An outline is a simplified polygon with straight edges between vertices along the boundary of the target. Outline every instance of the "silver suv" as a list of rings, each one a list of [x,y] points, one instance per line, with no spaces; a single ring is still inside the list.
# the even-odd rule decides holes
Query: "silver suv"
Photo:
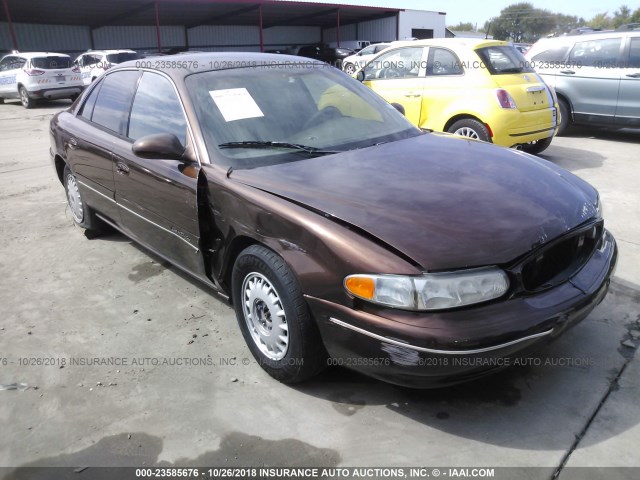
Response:
[[[554,87],[557,93],[562,122],[558,134],[562,134],[571,123],[618,127],[640,127],[640,31],[613,31],[607,32],[542,39],[532,46],[525,56],[530,65],[542,76],[546,83]]]

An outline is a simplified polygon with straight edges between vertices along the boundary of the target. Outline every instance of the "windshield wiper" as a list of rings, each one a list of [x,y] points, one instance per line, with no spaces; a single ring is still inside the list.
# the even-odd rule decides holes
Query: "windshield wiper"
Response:
[[[296,150],[315,155],[326,155],[340,153],[340,151],[324,150],[316,147],[293,143],[274,141],[238,141],[234,142],[228,142],[217,145],[220,148],[254,148],[277,149],[283,148]]]

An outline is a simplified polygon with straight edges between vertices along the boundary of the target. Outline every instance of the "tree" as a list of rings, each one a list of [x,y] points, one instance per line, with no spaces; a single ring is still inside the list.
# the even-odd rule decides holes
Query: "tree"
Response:
[[[470,22],[460,22],[459,24],[446,27],[450,30],[459,31],[473,31],[475,30],[474,25]]]
[[[609,18],[608,12],[603,12],[605,13],[600,13],[594,16],[587,24],[588,26],[593,28],[606,30],[612,28],[612,20],[610,16]]]
[[[616,28],[624,24],[631,23],[631,12],[630,8],[623,4],[618,10],[614,12],[613,22],[613,27]]]
[[[489,34],[492,34],[496,39],[505,40],[510,40],[517,43],[525,42],[532,43],[544,35],[552,31],[556,26],[557,15],[547,10],[538,9],[529,3],[523,2],[508,6],[500,12],[500,16],[491,20]],[[490,25],[485,25],[486,29]]]

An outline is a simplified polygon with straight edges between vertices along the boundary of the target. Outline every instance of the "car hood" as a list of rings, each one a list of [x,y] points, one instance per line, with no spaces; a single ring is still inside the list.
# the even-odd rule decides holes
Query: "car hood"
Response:
[[[590,185],[551,163],[521,152],[448,135],[426,134],[414,138],[327,156],[233,172],[232,179],[319,211],[355,226],[405,254],[426,270],[441,270],[507,263],[585,222],[596,214],[597,192]]]

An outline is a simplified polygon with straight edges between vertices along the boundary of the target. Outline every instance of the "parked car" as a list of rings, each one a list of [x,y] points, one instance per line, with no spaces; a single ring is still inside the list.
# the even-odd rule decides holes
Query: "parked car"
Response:
[[[276,379],[290,384],[310,377],[332,362],[387,381],[412,386],[438,386],[467,380],[496,371],[509,358],[523,354],[556,338],[585,317],[605,297],[617,256],[616,242],[604,226],[598,192],[584,181],[553,164],[523,153],[455,136],[422,132],[364,85],[325,64],[299,57],[253,53],[215,53],[175,57],[198,61],[199,69],[192,64],[176,69],[137,68],[134,61],[107,70],[71,108],[54,116],[50,123],[52,162],[65,191],[74,221],[82,228],[97,229],[105,222],[231,300],[246,343],[259,364]],[[221,69],[203,69],[201,65],[222,65]]]
[[[318,60],[328,63],[338,68],[342,68],[342,63],[344,59],[354,54],[353,50],[345,48],[335,48],[319,45],[314,45],[310,46],[304,46],[299,49],[297,53],[301,56]]]
[[[381,43],[377,44],[371,45],[350,56],[346,57],[343,61],[342,66],[343,71],[352,76],[357,70],[361,68],[371,59],[377,54],[381,52],[391,45],[388,43]]]
[[[113,66],[128,61],[140,59],[143,56],[132,50],[124,49],[126,50],[90,50],[78,56],[74,62],[80,69],[82,73],[82,78],[85,85],[91,84],[101,74]]]
[[[357,52],[371,45],[371,42],[368,40],[342,40],[338,46],[338,41],[329,43],[329,47],[336,48],[345,48],[350,49]]]
[[[525,56],[528,64],[534,67],[547,84],[552,85],[557,94],[562,120],[559,133],[563,133],[572,124],[596,125],[614,127],[640,127],[640,31],[615,31],[590,34],[543,39],[534,44]]]
[[[391,47],[374,57],[358,74],[358,78],[389,102],[402,105],[407,117],[413,124],[426,129],[457,134],[507,147],[518,147],[530,153],[540,153],[550,145],[557,128],[557,107],[553,91],[525,63],[524,58],[510,43],[492,40],[457,38],[394,42]]]
[[[64,54],[49,52],[31,52],[27,53],[14,53],[4,56],[0,61],[0,103],[4,103],[4,100],[18,98],[25,108],[33,108],[39,100],[61,99],[68,98],[73,100],[78,97],[84,87],[80,75],[80,71],[72,65],[70,57]]]

